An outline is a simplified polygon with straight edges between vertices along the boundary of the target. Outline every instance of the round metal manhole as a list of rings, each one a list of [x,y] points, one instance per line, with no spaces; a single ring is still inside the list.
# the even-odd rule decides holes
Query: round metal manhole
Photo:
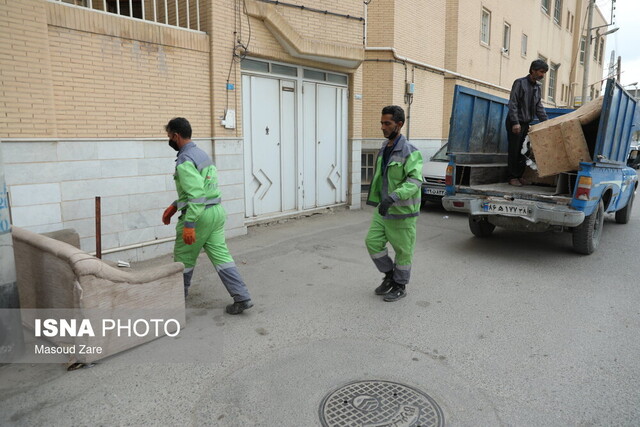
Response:
[[[320,407],[320,417],[322,425],[326,427],[381,427],[385,426],[402,427],[444,427],[444,416],[442,410],[434,400],[425,393],[412,387],[398,383],[385,381],[373,380],[354,382],[341,387],[327,395],[323,400]]]

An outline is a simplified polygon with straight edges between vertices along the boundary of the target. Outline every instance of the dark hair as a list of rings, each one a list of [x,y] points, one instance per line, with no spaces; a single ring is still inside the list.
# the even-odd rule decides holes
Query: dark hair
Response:
[[[401,122],[404,123],[405,121],[405,113],[403,109],[399,106],[395,105],[388,105],[390,106],[385,106],[382,110],[382,115],[391,114],[393,117],[393,121],[397,123],[397,122]]]
[[[165,127],[165,131],[169,132],[173,132],[179,134],[182,138],[190,139],[192,135],[192,129],[190,124],[187,119],[181,117],[177,117],[170,120]]]
[[[549,69],[549,68],[548,64],[543,60],[539,59],[532,61],[529,71],[530,74],[533,70],[544,70],[546,73]]]

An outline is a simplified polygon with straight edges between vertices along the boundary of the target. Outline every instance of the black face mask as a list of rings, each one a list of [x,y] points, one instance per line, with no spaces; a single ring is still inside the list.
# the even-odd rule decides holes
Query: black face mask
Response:
[[[168,145],[176,151],[179,151],[179,148],[177,142],[171,139],[168,140]]]
[[[389,134],[388,139],[393,141],[397,137],[399,133],[398,132],[398,126],[396,126],[393,132]]]

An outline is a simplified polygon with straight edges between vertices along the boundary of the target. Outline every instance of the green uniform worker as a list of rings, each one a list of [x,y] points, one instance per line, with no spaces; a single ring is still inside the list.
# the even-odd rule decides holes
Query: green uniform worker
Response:
[[[416,237],[416,224],[420,209],[421,199],[422,168],[423,164],[421,152],[399,133],[405,121],[404,110],[398,106],[388,106],[382,109],[381,125],[383,133],[387,139],[381,148],[376,160],[375,172],[371,184],[367,204],[379,207],[374,213],[366,239],[366,245],[369,253],[378,270],[385,274],[382,284],[375,289],[376,295],[384,295],[384,301],[395,301],[406,296],[406,286],[409,282]],[[387,241],[391,244],[395,252],[395,262],[388,256]]]
[[[169,145],[177,151],[176,167],[174,176],[178,197],[163,213],[163,224],[169,224],[172,217],[179,209],[182,213],[176,227],[176,237],[174,251],[174,260],[184,264],[184,289],[186,298],[198,256],[203,248],[214,266],[222,282],[235,302],[225,308],[228,314],[238,314],[253,306],[247,287],[241,277],[225,243],[224,228],[226,214],[221,204],[221,192],[218,185],[217,171],[209,156],[191,141],[192,130],[188,121],[183,118],[173,118],[165,127],[169,138]]]

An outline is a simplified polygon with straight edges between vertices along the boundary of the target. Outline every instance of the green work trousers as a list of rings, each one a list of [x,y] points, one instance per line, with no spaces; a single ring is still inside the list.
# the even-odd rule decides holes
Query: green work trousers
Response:
[[[179,219],[176,228],[176,237],[174,249],[174,260],[185,264],[184,277],[185,295],[190,284],[196,262],[201,250],[203,249],[216,269],[220,278],[230,295],[237,301],[245,301],[251,299],[246,286],[239,273],[226,244],[224,233],[224,226],[226,218],[226,213],[222,205],[218,204],[205,209],[196,223],[196,242],[191,245],[184,244],[182,233],[184,225],[184,215]]]
[[[417,217],[411,217],[403,219],[384,219],[375,209],[368,233],[365,241],[367,249],[374,263],[380,272],[385,273],[393,271],[393,280],[397,283],[403,285],[408,284],[410,278],[412,259],[415,247]],[[391,244],[395,252],[395,262],[388,256],[387,242]]]

